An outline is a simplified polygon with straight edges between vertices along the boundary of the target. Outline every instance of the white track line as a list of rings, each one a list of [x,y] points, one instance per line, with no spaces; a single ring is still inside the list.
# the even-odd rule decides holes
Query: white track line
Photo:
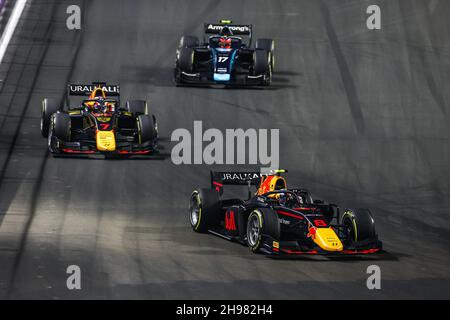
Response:
[[[16,27],[23,11],[28,0],[17,0],[17,1],[12,12],[4,31],[0,39],[0,65],[2,62],[5,54],[9,43],[14,33]]]

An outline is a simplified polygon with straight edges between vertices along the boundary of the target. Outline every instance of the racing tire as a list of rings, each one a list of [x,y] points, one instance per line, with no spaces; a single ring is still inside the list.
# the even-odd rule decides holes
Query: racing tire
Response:
[[[204,233],[208,231],[212,227],[218,224],[220,212],[220,201],[218,192],[214,190],[208,189],[195,189],[191,195],[190,201],[189,220],[192,228],[195,232]]]
[[[61,109],[58,102],[54,99],[45,98],[42,102],[41,121],[40,125],[41,129],[42,136],[46,138],[48,137],[50,129],[51,119],[52,115],[58,111],[62,110]]]
[[[347,238],[351,241],[356,243],[360,241],[369,240],[373,240],[377,238],[375,227],[375,223],[371,213],[368,209],[361,209],[355,210],[351,209],[347,209],[343,214],[341,218],[341,225],[345,226]]]
[[[271,57],[271,55],[269,51],[261,49],[257,49],[256,51],[255,49],[254,62],[254,74],[255,76],[260,75],[264,75],[264,79],[262,83],[262,85],[266,86],[270,85],[272,76]]]
[[[194,69],[194,49],[191,47],[182,47],[179,52],[178,58],[177,61],[177,67],[179,71],[183,71],[188,73],[192,73]]]
[[[255,44],[255,48],[258,49],[262,49],[266,50],[270,53],[271,57],[271,64],[272,72],[274,71],[275,59],[274,57],[275,43],[273,39],[261,38],[263,39],[257,39]]]
[[[138,139],[138,143],[141,144],[148,142],[154,141],[157,137],[158,135],[156,121],[155,117],[153,116],[141,114],[142,115],[138,115],[137,119]]]
[[[52,135],[62,141],[66,142],[70,141],[71,135],[71,120],[69,115],[65,113],[63,113],[57,112],[59,113],[54,113],[52,116]]]
[[[259,252],[263,245],[263,236],[267,236],[273,239],[280,239],[280,226],[278,216],[274,210],[266,208],[258,208],[251,212],[248,218],[246,232],[247,240],[247,244],[252,252],[257,253]]]
[[[180,40],[179,47],[179,48],[188,47],[195,47],[199,45],[199,41],[198,37],[194,36],[182,36]]]
[[[136,116],[140,115],[141,114],[148,115],[148,105],[146,101],[142,100],[132,100],[126,102],[126,110]]]

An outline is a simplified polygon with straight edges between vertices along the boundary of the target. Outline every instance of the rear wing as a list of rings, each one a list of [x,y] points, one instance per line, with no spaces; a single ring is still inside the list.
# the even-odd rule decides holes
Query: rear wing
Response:
[[[287,170],[274,170],[270,172],[258,172],[254,171],[242,172],[224,171],[220,172],[215,171],[211,171],[211,188],[217,190],[221,195],[223,192],[223,185],[246,186],[259,186],[262,177],[266,177],[270,175],[278,175],[282,173],[287,172]]]
[[[71,84],[67,85],[66,104],[69,108],[69,98],[72,96],[89,96],[95,88],[101,87],[106,93],[107,97],[110,96],[120,97],[120,85],[109,85],[104,82],[94,82],[90,84]]]
[[[231,25],[221,24],[205,23],[204,26],[204,30],[205,34],[219,34],[225,25],[226,26],[232,31],[234,35],[246,35],[250,36],[252,33],[252,25]]]
[[[232,24],[232,20],[222,20],[218,23],[204,23],[204,33],[207,34],[216,35],[220,34],[220,32],[226,25],[233,33],[233,35],[245,35],[249,37],[250,38],[250,42],[251,44],[252,34],[252,25],[250,24],[243,25],[239,24]]]
[[[69,96],[89,96],[95,88],[101,87],[106,93],[109,96],[120,96],[120,89],[119,85],[109,85],[105,83],[99,82],[94,82],[91,84],[69,84],[67,90],[68,97]]]
[[[242,186],[246,185],[250,188],[251,185],[256,185],[260,182],[263,175],[259,172],[217,172],[211,171],[211,189],[215,189],[221,196],[223,193],[223,186],[226,185]]]

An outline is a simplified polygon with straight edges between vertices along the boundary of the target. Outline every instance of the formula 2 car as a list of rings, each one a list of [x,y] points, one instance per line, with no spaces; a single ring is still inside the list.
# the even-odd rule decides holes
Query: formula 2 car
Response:
[[[279,170],[270,174],[264,175],[257,172],[211,172],[211,189],[195,189],[190,198],[189,220],[194,232],[208,232],[229,240],[233,240],[248,246],[255,253],[260,252],[273,256],[313,254],[368,254],[382,251],[382,243],[378,240],[373,217],[368,209],[345,209],[342,213],[337,205],[318,200],[313,200],[308,190],[300,188],[287,190],[286,181],[280,174],[285,170]],[[248,185],[249,191],[249,196],[247,200],[235,199],[223,199],[223,185]],[[251,192],[252,186],[257,186],[256,194]]]
[[[68,85],[65,108],[57,100],[45,98],[42,102],[41,125],[42,135],[48,139],[48,146],[51,153],[56,154],[102,154],[106,156],[115,155],[148,155],[156,151],[158,138],[158,129],[155,116],[149,114],[147,102],[142,100],[131,100],[126,102],[125,107],[120,107],[120,100],[109,98],[109,96],[119,97],[120,93],[119,85],[108,85],[104,83],[95,83],[88,85]],[[72,108],[68,106],[70,96],[88,96],[88,99],[82,100],[80,104]]]
[[[197,36],[182,36],[176,54],[174,77],[176,84],[199,84],[254,85],[268,86],[270,85],[274,68],[274,41],[270,39],[257,39],[254,47],[252,47],[252,25],[233,25],[231,20],[221,20],[219,24],[205,23],[204,28],[205,35],[201,44]],[[242,36],[248,38],[246,43]]]

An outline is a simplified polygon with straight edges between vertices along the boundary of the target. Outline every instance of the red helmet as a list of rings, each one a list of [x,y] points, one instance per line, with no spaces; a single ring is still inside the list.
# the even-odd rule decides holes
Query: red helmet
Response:
[[[231,45],[232,39],[226,36],[222,36],[219,40],[219,47],[221,48],[230,49],[231,47]]]

